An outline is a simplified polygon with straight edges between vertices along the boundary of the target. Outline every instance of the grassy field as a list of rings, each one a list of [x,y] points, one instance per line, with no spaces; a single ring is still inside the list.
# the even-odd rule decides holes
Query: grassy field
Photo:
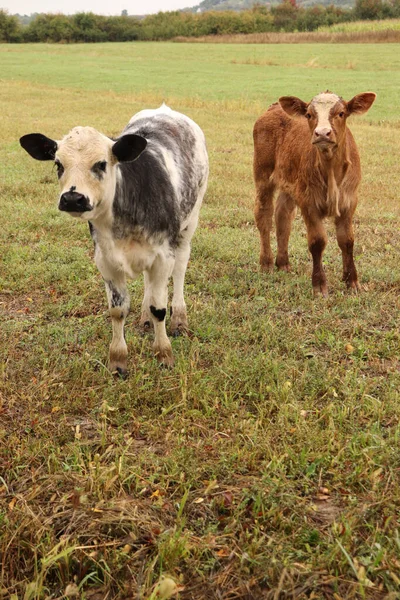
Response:
[[[322,32],[343,33],[375,32],[380,31],[400,31],[400,19],[386,19],[388,20],[368,21],[356,21],[328,26],[324,27],[320,27],[318,31]]]
[[[0,598],[18,600],[56,598],[156,600],[177,593],[182,600],[396,599],[400,592],[400,345],[399,322],[400,209],[399,204],[400,54],[394,45],[242,46],[166,44],[109,44],[68,46],[0,46],[1,143],[0,148],[0,316]],[[105,367],[111,332],[102,280],[93,262],[93,249],[87,227],[57,211],[57,179],[51,164],[34,162],[19,148],[18,137],[37,130],[57,139],[75,125],[91,125],[110,135],[118,134],[133,113],[164,101],[194,118],[206,132],[212,173],[185,285],[191,335],[172,340],[177,365],[172,370],[160,369],[152,357],[151,338],[138,334],[142,281],[131,284],[132,312],[127,325],[130,378],[116,382]],[[379,95],[369,114],[351,123],[364,165],[356,223],[356,259],[363,291],[357,296],[348,295],[341,280],[341,261],[331,225],[325,258],[330,294],[328,300],[312,299],[310,261],[303,222],[297,216],[291,241],[292,273],[261,274],[258,269],[258,235],[253,223],[252,128],[255,120],[278,95],[295,94],[306,100],[327,87],[348,99],[358,92],[373,90]]]

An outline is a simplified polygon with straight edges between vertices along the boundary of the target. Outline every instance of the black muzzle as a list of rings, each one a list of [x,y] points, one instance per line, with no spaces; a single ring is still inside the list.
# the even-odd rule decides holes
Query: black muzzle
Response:
[[[61,195],[59,202],[59,210],[61,211],[77,213],[81,213],[92,210],[92,207],[87,197],[77,192],[73,192],[69,191]]]

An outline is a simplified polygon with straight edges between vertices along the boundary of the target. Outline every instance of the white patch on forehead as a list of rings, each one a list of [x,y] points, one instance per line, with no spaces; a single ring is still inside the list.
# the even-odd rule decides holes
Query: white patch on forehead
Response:
[[[317,128],[324,127],[330,127],[329,119],[330,111],[336,104],[340,99],[337,95],[329,92],[325,92],[320,94],[313,98],[310,104],[313,107],[317,114],[318,120]]]
[[[60,154],[82,158],[87,157],[94,160],[105,159],[112,141],[92,127],[82,127],[78,126],[71,130],[61,141],[59,145]]]

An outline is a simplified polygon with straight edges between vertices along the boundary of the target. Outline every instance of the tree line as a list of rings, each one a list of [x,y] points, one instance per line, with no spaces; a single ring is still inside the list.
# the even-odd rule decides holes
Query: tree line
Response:
[[[315,31],[320,27],[348,21],[359,20],[396,18],[400,17],[400,0],[357,0],[354,9],[345,9],[335,6],[315,6],[307,8],[299,7],[294,0],[285,0],[280,4],[270,7],[258,6],[241,12],[227,11],[223,12],[209,11],[198,14],[187,12],[172,11],[139,18],[124,14],[120,16],[104,16],[91,13],[78,13],[74,15],[52,14],[38,14],[25,26],[17,16],[0,9],[0,41],[17,43],[34,42],[76,43],[81,42],[103,42],[145,40],[149,41],[166,40],[178,37],[197,37],[209,35],[236,34],[275,32],[298,32]]]

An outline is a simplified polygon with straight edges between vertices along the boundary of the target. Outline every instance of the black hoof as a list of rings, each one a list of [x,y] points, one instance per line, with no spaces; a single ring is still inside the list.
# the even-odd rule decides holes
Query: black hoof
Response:
[[[117,367],[113,373],[113,374],[115,377],[116,378],[125,380],[128,376],[128,372],[127,370],[120,367]]]

